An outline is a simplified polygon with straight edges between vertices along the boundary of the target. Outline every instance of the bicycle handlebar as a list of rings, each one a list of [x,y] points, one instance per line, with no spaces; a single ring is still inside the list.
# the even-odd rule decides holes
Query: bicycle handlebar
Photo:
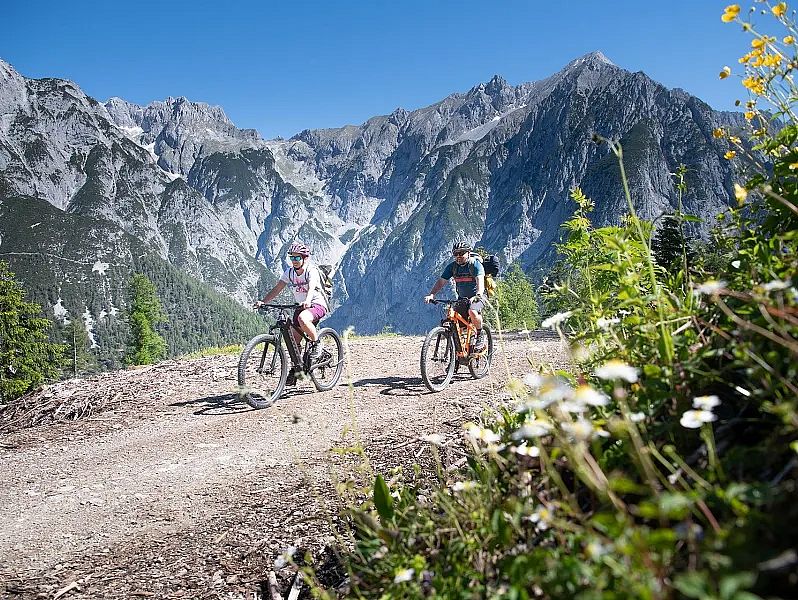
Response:
[[[288,309],[295,309],[301,306],[297,303],[291,304],[280,304],[262,303],[256,307],[258,310],[265,309],[281,309],[279,310]]]

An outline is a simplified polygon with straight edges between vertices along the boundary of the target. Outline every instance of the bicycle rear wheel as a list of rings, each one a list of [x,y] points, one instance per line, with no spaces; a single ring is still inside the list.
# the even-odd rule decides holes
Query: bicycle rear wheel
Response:
[[[334,387],[338,382],[341,376],[344,364],[344,354],[342,342],[336,331],[330,328],[322,328],[318,334],[318,342],[321,346],[321,357],[311,365],[310,376],[315,386],[318,391],[326,391]]]
[[[450,382],[454,373],[455,365],[455,348],[448,330],[443,327],[434,327],[427,335],[422,346],[420,363],[422,379],[424,383],[431,391],[436,392],[443,390]]]
[[[491,364],[493,352],[493,345],[492,334],[488,325],[483,325],[483,331],[486,336],[486,347],[484,351],[471,357],[468,363],[468,367],[471,374],[475,379],[481,379],[487,375]]]
[[[268,407],[279,397],[283,390],[287,376],[288,368],[288,363],[285,349],[276,335],[262,334],[251,339],[246,345],[239,359],[238,374],[239,394],[251,407],[259,409]]]

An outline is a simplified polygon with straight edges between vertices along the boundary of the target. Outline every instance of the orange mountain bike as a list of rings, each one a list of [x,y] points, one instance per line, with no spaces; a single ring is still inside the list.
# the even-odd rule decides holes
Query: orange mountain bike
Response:
[[[472,376],[477,379],[487,376],[492,358],[493,350],[492,334],[487,325],[483,323],[483,330],[486,336],[486,346],[482,352],[473,352],[473,346],[476,339],[476,328],[455,309],[460,300],[432,300],[432,303],[445,305],[444,317],[440,325],[429,331],[423,343],[421,354],[421,372],[424,383],[432,392],[442,391],[449,383],[460,365],[467,365]]]

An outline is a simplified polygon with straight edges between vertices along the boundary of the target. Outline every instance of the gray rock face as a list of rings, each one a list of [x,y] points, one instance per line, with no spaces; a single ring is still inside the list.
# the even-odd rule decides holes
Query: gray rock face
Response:
[[[744,128],[742,115],[718,112],[680,90],[668,90],[641,73],[631,73],[614,65],[598,52],[577,59],[546,80],[513,86],[497,76],[463,94],[452,94],[437,104],[410,112],[400,108],[356,126],[302,132],[289,140],[264,141],[254,132],[235,128],[221,109],[179,98],[140,107],[115,98],[100,106],[67,81],[28,81],[0,62],[0,168],[0,190],[43,197],[64,210],[90,211],[150,239],[163,255],[197,277],[217,284],[224,270],[245,284],[229,291],[242,298],[258,278],[255,259],[279,274],[287,246],[296,238],[310,244],[318,261],[336,264],[333,326],[354,325],[359,332],[377,332],[387,325],[404,332],[420,332],[438,319],[437,313],[420,302],[449,259],[451,242],[461,239],[478,244],[527,269],[546,269],[562,223],[574,210],[568,191],[578,185],[597,203],[594,219],[599,225],[618,222],[626,210],[617,162],[607,146],[590,141],[594,132],[621,141],[636,210],[651,219],[676,207],[678,195],[671,175],[681,163],[688,167],[688,190],[683,199],[684,209],[709,220],[732,201],[732,172],[711,130],[720,125]]]

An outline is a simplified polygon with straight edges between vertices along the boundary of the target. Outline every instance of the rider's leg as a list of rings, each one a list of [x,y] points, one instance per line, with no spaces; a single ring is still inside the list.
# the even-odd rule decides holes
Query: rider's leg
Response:
[[[478,311],[471,308],[469,310],[469,316],[473,325],[475,326],[477,330],[481,330],[483,323],[483,318],[481,312]]]
[[[318,333],[314,323],[314,315],[309,309],[305,309],[298,316],[298,323],[299,327],[310,339],[310,340],[315,342],[318,338]],[[299,332],[294,331],[295,339],[298,337],[301,339]]]

